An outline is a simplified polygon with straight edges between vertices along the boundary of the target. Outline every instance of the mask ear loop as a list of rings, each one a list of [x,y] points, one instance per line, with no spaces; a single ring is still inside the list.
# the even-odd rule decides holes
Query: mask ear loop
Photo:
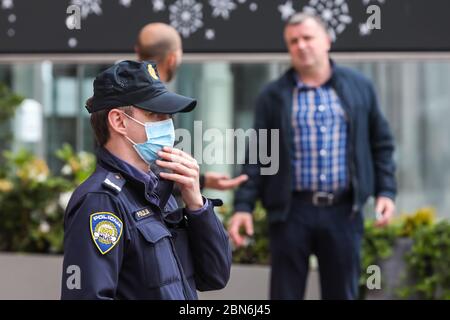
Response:
[[[141,122],[139,120],[135,119],[124,112],[122,112],[125,116],[141,125],[143,125],[145,128],[145,125]],[[132,143],[133,147],[134,146],[138,145],[126,135],[124,135],[125,138],[131,143]]]
[[[134,118],[127,114],[128,113],[122,112],[125,116],[139,124],[145,127],[145,124]]]
[[[123,136],[126,138],[131,144],[132,142],[133,147],[137,153],[146,164],[149,165],[149,168],[148,168],[150,171],[150,165],[152,164],[145,160],[145,158],[140,152],[138,147],[137,146],[138,144],[136,143],[126,135]],[[145,128],[145,125],[136,119],[135,119],[124,112],[122,113],[132,120],[144,126]]]
[[[131,144],[132,142],[133,147],[134,146],[138,144],[136,143],[132,140],[126,135],[124,136]]]

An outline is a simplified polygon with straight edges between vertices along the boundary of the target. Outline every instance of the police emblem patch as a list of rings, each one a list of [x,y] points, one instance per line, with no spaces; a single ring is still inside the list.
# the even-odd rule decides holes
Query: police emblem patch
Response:
[[[151,64],[149,64],[148,67],[148,71],[152,78],[155,78],[153,79],[158,80],[158,76],[157,76],[156,72]]]
[[[111,250],[119,241],[122,234],[123,227],[123,223],[118,217],[113,214],[109,212],[98,212],[90,215],[90,229],[93,241],[101,253],[105,254]]]

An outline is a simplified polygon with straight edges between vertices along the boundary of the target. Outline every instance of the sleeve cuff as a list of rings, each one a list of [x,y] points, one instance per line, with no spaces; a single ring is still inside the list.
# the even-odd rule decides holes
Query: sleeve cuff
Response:
[[[234,206],[234,212],[247,212],[252,214],[253,213],[254,207],[248,204],[244,203],[236,203]]]
[[[376,196],[377,198],[380,197],[385,197],[389,198],[393,201],[395,202],[395,193],[387,191],[381,191],[383,192],[379,192]]]
[[[185,209],[186,213],[189,214],[193,215],[200,214],[205,211],[206,211],[209,205],[209,201],[203,195],[202,197],[203,201],[203,205],[200,209],[194,210],[189,210],[186,206]]]

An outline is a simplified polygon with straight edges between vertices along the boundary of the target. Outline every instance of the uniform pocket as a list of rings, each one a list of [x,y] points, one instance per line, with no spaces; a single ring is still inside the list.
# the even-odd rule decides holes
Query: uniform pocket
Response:
[[[141,252],[143,258],[147,281],[150,288],[157,288],[176,281],[180,281],[181,279],[177,263],[173,252],[171,240],[171,233],[160,223],[156,221],[149,221],[142,224],[138,224],[137,228],[142,236],[141,243],[142,247]]]

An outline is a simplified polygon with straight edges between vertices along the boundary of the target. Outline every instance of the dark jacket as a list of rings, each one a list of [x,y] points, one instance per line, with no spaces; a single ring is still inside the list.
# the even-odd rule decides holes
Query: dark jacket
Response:
[[[97,155],[98,162],[96,170],[73,194],[65,214],[64,259],[63,266],[62,299],[197,299],[196,289],[203,291],[223,288],[228,282],[231,264],[231,251],[227,235],[221,223],[215,215],[212,200],[205,199],[204,207],[194,212],[178,207],[173,197],[169,197],[172,189],[161,188],[163,180],[159,180],[155,174],[146,174],[114,156],[105,149],[101,148]],[[73,269],[78,268],[80,274],[78,285],[74,277]]]
[[[369,196],[386,196],[394,200],[396,193],[395,166],[393,159],[394,144],[392,135],[387,122],[380,110],[374,88],[371,82],[361,74],[350,69],[332,64],[333,69],[331,84],[336,91],[349,120],[347,148],[348,164],[354,196],[354,211],[360,210]],[[295,70],[291,68],[281,78],[268,84],[259,96],[256,103],[254,129],[279,129],[280,138],[279,145],[279,168],[278,173],[271,175],[260,175],[261,163],[243,165],[243,173],[249,175],[249,180],[238,189],[235,195],[235,211],[253,212],[256,199],[261,199],[264,207],[268,210],[270,222],[285,221],[290,205],[292,193],[292,179],[293,175],[291,163],[292,129],[291,123],[292,101],[293,90],[296,83]],[[267,142],[268,146],[268,154],[271,154],[270,137]]]

